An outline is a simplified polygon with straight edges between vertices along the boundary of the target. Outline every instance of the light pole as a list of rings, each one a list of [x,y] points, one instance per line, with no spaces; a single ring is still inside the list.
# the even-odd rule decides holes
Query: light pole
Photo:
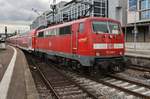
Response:
[[[138,34],[137,30],[136,17],[137,17],[136,13],[137,15],[137,11],[135,11],[135,17],[134,30],[134,49],[136,52],[136,48],[137,38],[137,32]]]

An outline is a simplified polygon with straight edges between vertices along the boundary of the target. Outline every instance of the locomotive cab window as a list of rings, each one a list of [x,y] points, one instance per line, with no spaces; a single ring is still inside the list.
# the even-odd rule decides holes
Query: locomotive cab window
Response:
[[[79,26],[79,33],[83,33],[84,31],[84,23],[80,23]]]
[[[95,21],[92,23],[93,31],[96,33],[100,33],[98,34],[103,33],[109,33],[108,25],[107,22],[103,21],[105,22],[102,22],[98,21],[100,22]]]
[[[120,34],[121,32],[121,28],[119,24],[119,23],[114,22],[102,21],[104,22],[98,21],[94,21],[93,23],[92,21],[93,32],[96,33],[100,34],[103,33],[117,34]]]
[[[65,27],[61,27],[59,31],[60,31],[60,35],[72,34],[71,33],[71,26],[67,26]]]
[[[109,25],[110,33],[115,34],[120,34],[121,32],[121,28],[119,24],[118,23],[114,23],[110,22]]]
[[[42,31],[43,32],[38,32],[38,37],[44,37],[44,32]]]

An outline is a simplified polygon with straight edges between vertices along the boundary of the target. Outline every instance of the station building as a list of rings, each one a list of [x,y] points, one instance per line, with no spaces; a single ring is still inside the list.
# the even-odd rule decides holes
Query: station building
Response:
[[[126,7],[127,3],[126,0],[79,0],[85,3],[85,2],[90,4],[75,3],[73,3],[66,5],[69,2],[61,1],[60,3],[56,4],[56,9],[57,9],[55,14],[53,14],[51,10],[45,11],[42,15],[35,19],[31,25],[31,29],[36,28],[43,25],[47,26],[47,24],[50,24],[54,22],[57,23],[68,21],[72,20],[77,19],[82,16],[90,16],[105,17],[112,18],[120,21],[122,25],[127,23],[127,16],[126,12],[127,6]],[[94,5],[94,7],[90,8],[92,7],[88,4]]]
[[[127,25],[125,25],[123,26],[125,34],[126,34],[126,41],[129,42],[133,42],[134,40],[134,30],[136,26],[137,30],[137,35],[136,39],[138,39],[135,41],[140,42],[150,42],[150,0],[128,0],[127,3]]]

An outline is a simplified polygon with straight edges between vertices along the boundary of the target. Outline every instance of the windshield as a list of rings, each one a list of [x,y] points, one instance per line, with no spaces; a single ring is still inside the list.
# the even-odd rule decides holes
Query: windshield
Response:
[[[110,22],[108,22],[104,21],[106,22],[94,21],[93,20],[92,25],[94,33],[107,33],[116,34],[120,34],[121,33],[119,24],[118,23]]]

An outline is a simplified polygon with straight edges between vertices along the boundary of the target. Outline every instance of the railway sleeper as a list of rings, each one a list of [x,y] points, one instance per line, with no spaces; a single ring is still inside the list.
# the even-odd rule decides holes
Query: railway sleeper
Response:
[[[63,96],[62,99],[91,99],[93,98],[89,98],[87,95],[88,94],[82,94],[78,95],[73,95],[67,96]]]
[[[70,87],[72,88],[59,88],[58,90],[58,88],[54,90],[62,92],[61,91],[63,92],[64,91],[78,91],[80,89],[77,87],[73,87],[75,88]]]
[[[82,90],[79,90],[75,91],[69,91],[59,92],[58,91],[59,95],[64,95],[62,96],[67,95],[75,95],[73,94],[78,95],[83,94],[83,91]]]

